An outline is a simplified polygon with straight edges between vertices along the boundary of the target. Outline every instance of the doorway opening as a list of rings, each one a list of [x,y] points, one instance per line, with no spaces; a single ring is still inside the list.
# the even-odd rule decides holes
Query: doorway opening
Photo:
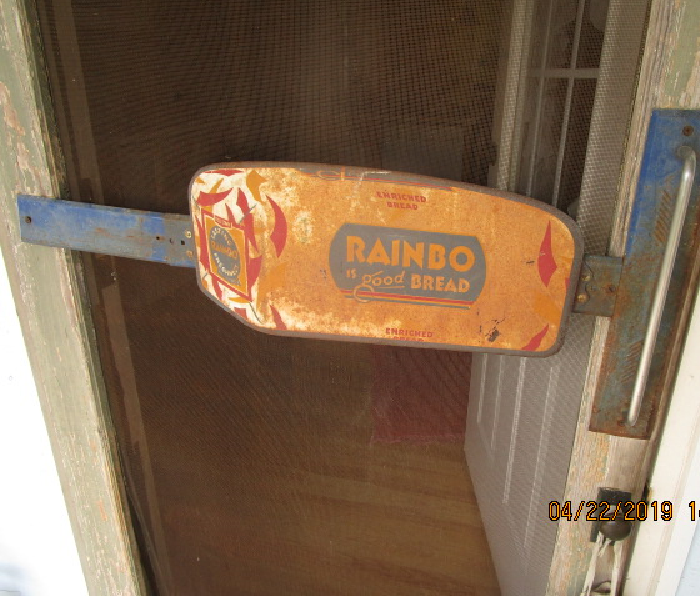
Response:
[[[403,171],[513,189],[574,212],[581,179],[607,7],[603,0],[439,0],[350,0],[209,2],[149,0],[90,2],[39,0],[38,4],[71,199],[147,210],[187,213],[189,178],[205,164],[233,161],[317,162]],[[85,261],[101,358],[130,501],[156,591],[171,594],[298,593],[360,594],[437,593],[494,593],[499,589],[463,454],[471,359],[466,353],[270,337],[250,330],[202,296],[191,271],[107,256],[86,256]],[[509,56],[518,35],[532,38],[522,72],[530,89],[518,108],[518,143],[508,150],[500,146],[502,128],[511,126]],[[548,23],[545,37],[513,28],[511,16],[525,5],[531,23]],[[507,153],[518,181],[506,184],[499,165]]]

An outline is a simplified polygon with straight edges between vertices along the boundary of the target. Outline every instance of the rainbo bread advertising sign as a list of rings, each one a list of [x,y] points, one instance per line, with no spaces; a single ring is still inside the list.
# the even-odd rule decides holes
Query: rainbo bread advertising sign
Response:
[[[301,164],[283,165],[238,163],[206,167],[195,176],[190,189],[199,285],[208,296],[249,325],[265,332],[346,340],[409,344],[420,346],[540,355],[552,354],[559,347],[582,255],[580,235],[572,219],[548,206],[519,196],[442,180],[390,172]]]

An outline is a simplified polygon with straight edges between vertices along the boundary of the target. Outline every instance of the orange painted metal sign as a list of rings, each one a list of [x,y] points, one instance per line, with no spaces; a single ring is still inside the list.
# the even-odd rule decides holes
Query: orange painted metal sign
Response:
[[[324,338],[545,356],[559,349],[572,302],[582,255],[582,242],[577,226],[569,217],[547,205],[523,197],[454,182],[393,172],[310,164],[238,163],[210,166],[195,174],[190,189],[191,212],[194,224],[198,280],[203,292],[249,325],[267,332]]]

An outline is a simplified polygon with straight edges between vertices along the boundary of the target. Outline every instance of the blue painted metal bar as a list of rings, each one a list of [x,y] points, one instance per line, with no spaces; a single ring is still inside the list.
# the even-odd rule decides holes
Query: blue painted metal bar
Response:
[[[614,311],[610,325],[590,425],[591,430],[625,437],[648,438],[654,425],[669,371],[674,368],[672,348],[674,337],[680,329],[680,310],[687,288],[694,280],[694,263],[699,242],[696,224],[700,215],[698,175],[693,183],[681,235],[651,360],[637,420],[629,407],[647,338],[650,334],[648,325],[652,316],[652,302],[660,276],[664,253],[672,227],[672,218],[684,168],[684,159],[677,153],[681,147],[688,147],[700,154],[700,110],[655,110],[651,117],[630,224],[620,284]]]
[[[17,200],[21,239],[26,242],[42,245],[67,248],[80,251],[93,252],[169,264],[173,266],[195,267],[194,246],[191,230],[190,216],[134,210],[24,195],[18,195]]]

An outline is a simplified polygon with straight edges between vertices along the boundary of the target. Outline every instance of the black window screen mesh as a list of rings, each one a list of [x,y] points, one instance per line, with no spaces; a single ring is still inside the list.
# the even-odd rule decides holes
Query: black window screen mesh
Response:
[[[103,256],[85,257],[99,346],[128,494],[144,557],[156,590],[163,593],[493,593],[498,589],[464,459],[463,442],[470,367],[469,354],[268,337],[248,329],[203,297],[190,270]],[[251,0],[207,2],[180,0],[40,0],[38,5],[58,123],[72,199],[143,209],[186,213],[188,180],[199,167],[222,161],[306,161],[407,171],[487,185],[496,161],[495,130],[509,47],[511,0]],[[595,84],[577,83],[569,129],[584,132],[566,147],[560,184],[566,207],[574,201],[579,187]],[[533,128],[524,136],[523,161],[536,156],[534,191],[549,202],[555,177],[557,149],[533,142]],[[533,77],[531,85],[554,90],[540,105],[563,121],[566,86]],[[588,30],[578,67],[598,60],[602,35]],[[575,35],[575,9],[562,26],[560,36]],[[524,117],[535,122],[537,99],[533,91]]]

